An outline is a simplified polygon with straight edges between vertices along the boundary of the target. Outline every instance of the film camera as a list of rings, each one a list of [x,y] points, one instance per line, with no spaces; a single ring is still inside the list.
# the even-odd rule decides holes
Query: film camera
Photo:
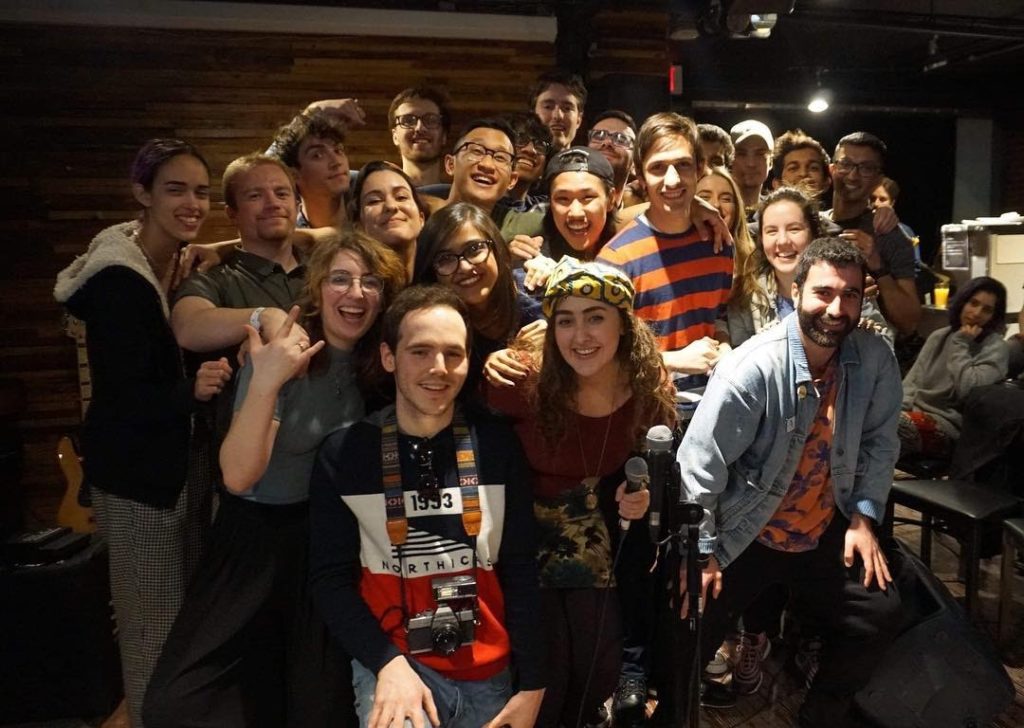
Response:
[[[407,625],[408,646],[411,655],[433,651],[444,656],[450,656],[460,647],[475,641],[477,586],[475,576],[461,575],[452,577],[433,579],[431,583],[437,607],[433,610],[423,611],[409,619]]]

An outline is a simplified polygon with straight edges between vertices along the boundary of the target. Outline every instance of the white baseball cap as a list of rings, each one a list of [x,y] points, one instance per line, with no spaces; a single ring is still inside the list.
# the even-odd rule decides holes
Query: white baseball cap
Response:
[[[763,123],[754,119],[749,119],[738,123],[731,128],[730,134],[735,145],[738,145],[745,140],[754,136],[761,138],[771,151],[774,144],[774,138],[770,129]]]

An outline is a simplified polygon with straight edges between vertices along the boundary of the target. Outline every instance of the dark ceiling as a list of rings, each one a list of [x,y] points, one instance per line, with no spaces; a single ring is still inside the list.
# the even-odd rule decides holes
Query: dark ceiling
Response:
[[[399,9],[561,16],[573,18],[559,27],[575,26],[562,36],[586,48],[587,18],[608,9],[665,12],[670,19],[665,38],[671,60],[683,66],[685,96],[697,105],[726,108],[752,103],[781,107],[805,105],[810,91],[819,84],[835,93],[834,110],[957,111],[975,113],[1024,108],[1021,80],[1024,76],[1024,0],[625,0],[617,3],[611,0],[449,0],[445,1],[363,0],[342,3],[330,0],[254,0],[282,4],[314,4]],[[791,6],[793,12],[781,14],[769,39],[731,38],[727,33],[715,33],[713,16],[770,11]],[[693,39],[670,40],[670,31],[677,30],[676,37],[690,35]]]

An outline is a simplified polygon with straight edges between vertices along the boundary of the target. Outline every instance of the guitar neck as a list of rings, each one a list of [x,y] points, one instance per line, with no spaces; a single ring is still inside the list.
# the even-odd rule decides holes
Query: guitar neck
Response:
[[[81,415],[84,420],[91,399],[92,391],[91,377],[86,344],[86,323],[69,314],[65,315],[65,333],[76,341],[77,368]]]

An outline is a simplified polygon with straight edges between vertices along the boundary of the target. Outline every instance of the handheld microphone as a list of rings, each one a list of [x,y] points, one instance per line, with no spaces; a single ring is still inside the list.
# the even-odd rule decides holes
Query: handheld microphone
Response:
[[[647,489],[649,481],[649,470],[647,462],[644,458],[635,456],[630,458],[625,464],[625,474],[627,482],[625,493],[632,493]],[[621,529],[624,533],[629,530],[631,521],[620,517],[619,524]]]
[[[669,485],[674,464],[672,453],[673,438],[671,429],[664,425],[656,425],[648,430],[646,438],[646,449],[645,456],[650,474],[651,504],[649,510],[649,524],[652,541],[656,542],[660,540],[661,534],[661,513],[665,492]]]

